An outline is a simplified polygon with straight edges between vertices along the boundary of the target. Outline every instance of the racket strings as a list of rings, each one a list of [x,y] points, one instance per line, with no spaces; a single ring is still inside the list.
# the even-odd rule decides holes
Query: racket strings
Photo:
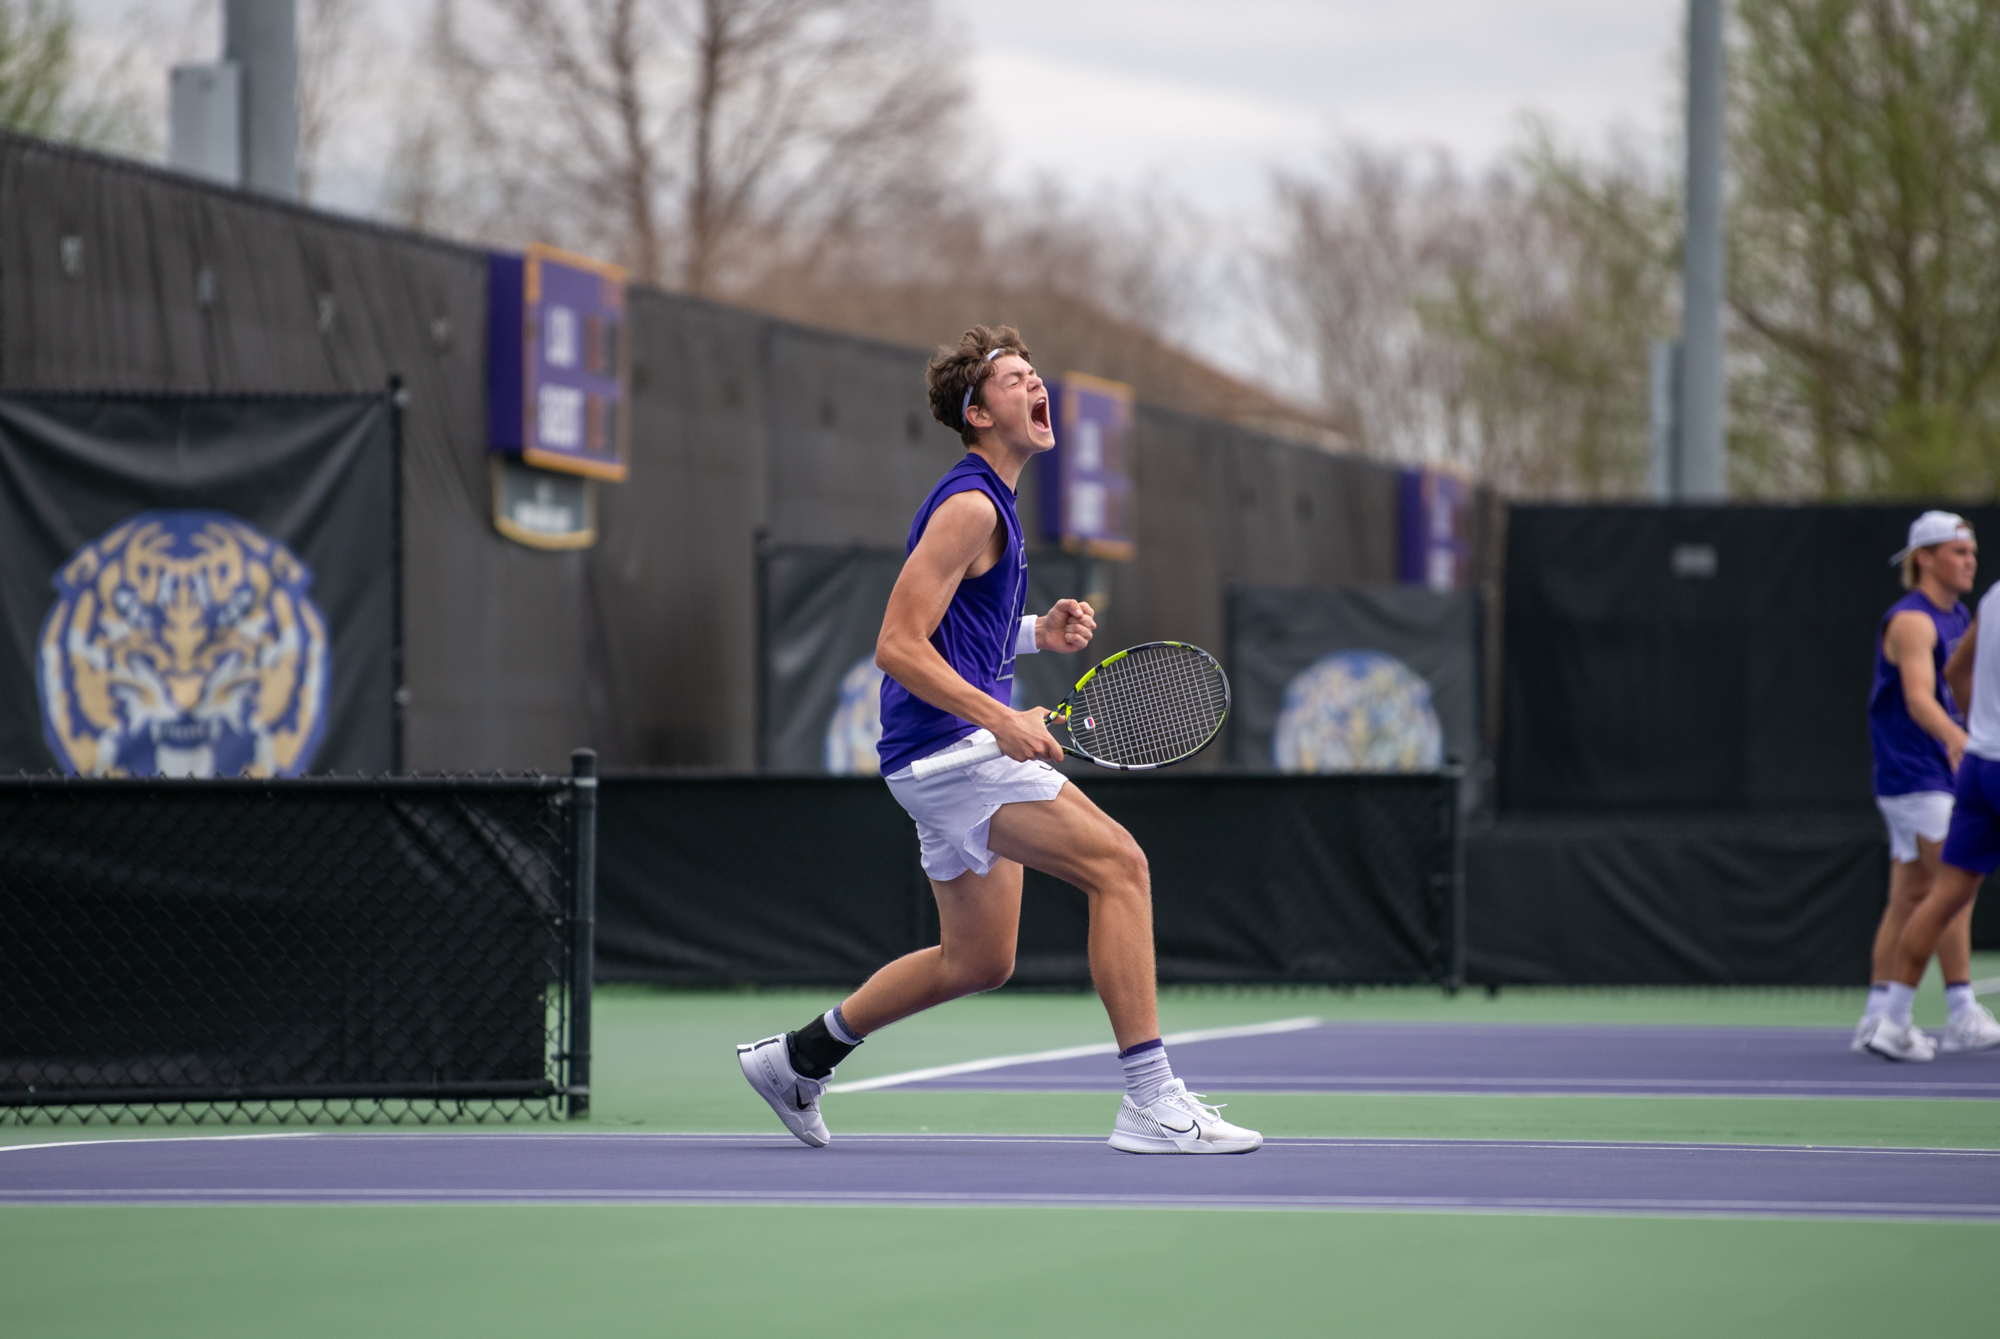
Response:
[[[1182,646],[1137,647],[1123,658],[1103,666],[1073,698],[1069,724],[1071,733],[1093,757],[1129,766],[1168,763],[1196,752],[1211,738],[1227,711],[1226,683],[1212,659],[1195,648]]]

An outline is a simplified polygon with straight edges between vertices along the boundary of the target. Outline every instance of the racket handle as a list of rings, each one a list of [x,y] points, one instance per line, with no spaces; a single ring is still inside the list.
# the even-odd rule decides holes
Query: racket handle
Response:
[[[1001,757],[1003,753],[997,742],[988,739],[973,747],[919,759],[912,764],[912,778],[919,781],[947,772]]]

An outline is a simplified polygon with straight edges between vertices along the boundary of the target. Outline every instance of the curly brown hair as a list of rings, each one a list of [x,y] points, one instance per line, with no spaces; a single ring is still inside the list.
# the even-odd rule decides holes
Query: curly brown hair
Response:
[[[1032,356],[1017,330],[1010,326],[988,327],[980,324],[966,331],[956,346],[941,345],[926,369],[926,385],[932,414],[939,423],[959,433],[962,443],[968,446],[977,445],[977,433],[966,422],[962,411],[969,388],[972,393],[972,403],[980,403],[979,391],[997,351],[1013,354],[1032,363]]]

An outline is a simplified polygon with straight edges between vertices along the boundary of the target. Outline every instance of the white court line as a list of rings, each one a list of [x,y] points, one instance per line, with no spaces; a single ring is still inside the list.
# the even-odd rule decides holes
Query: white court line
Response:
[[[875,1090],[910,1083],[1012,1066],[1100,1055],[1116,1055],[1119,1049],[1115,1042],[1056,1049],[1033,1053],[996,1057],[908,1071],[879,1077],[829,1085],[828,1093],[845,1093]],[[1164,1035],[1162,1041],[1170,1045],[1200,1041],[1286,1033],[1318,1027],[1325,1020],[1314,1016],[1305,1016],[1252,1025],[1194,1030]]]
[[[1974,995],[1980,995],[1992,993],[2000,993],[2000,977],[1992,977],[1969,982]]]
[[[1548,1197],[1375,1196],[1238,1194],[1209,1197],[1167,1194],[1029,1192],[857,1191],[821,1192],[729,1190],[692,1191],[522,1190],[490,1191],[355,1188],[316,1193],[291,1190],[212,1190],[177,1188],[136,1191],[87,1189],[0,1193],[0,1204],[88,1203],[321,1204],[369,1203],[612,1204],[772,1205],[873,1207],[936,1206],[1218,1210],[1389,1211],[1444,1213],[1575,1214],[1604,1216],[1874,1218],[1974,1221],[2000,1217],[2000,1204],[1878,1201],[1835,1201]]]
[[[0,1145],[0,1153],[49,1148],[67,1148],[98,1145],[176,1142],[217,1142],[221,1141],[315,1137],[325,1133],[320,1131],[290,1131],[249,1134],[169,1136],[134,1135],[127,1138]]]
[[[1438,1075],[1257,1075],[1208,1076],[1205,1081],[1217,1091],[1246,1094],[1323,1093],[1346,1094],[1358,1091],[1425,1094],[1463,1089],[1543,1091],[1549,1089],[1594,1088],[1676,1092],[1687,1088],[1731,1092],[1841,1091],[1842,1095],[1871,1096],[1888,1092],[1890,1096],[1907,1097],[1918,1094],[1967,1094],[2000,1096],[2000,1082],[1986,1083],[1884,1079],[1877,1083],[1857,1080],[1661,1079],[1623,1078],[1505,1078]],[[1119,1091],[1113,1080],[1076,1079],[1070,1087],[1048,1086],[1031,1090],[1040,1092]],[[1359,1091],[1352,1085],[1378,1085]],[[1003,1091],[1031,1091],[1011,1088]]]

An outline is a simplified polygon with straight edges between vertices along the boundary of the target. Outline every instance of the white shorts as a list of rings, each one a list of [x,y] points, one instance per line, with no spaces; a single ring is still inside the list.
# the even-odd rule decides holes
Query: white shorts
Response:
[[[1942,791],[1922,791],[1893,796],[1876,796],[1876,802],[1888,826],[1892,861],[1906,863],[1919,860],[1917,841],[1919,837],[1935,843],[1943,843],[1950,826],[1954,801],[1953,793]]]
[[[885,778],[894,796],[915,822],[920,840],[921,864],[929,877],[942,883],[969,871],[985,876],[997,858],[987,845],[991,817],[1005,803],[1053,800],[1066,782],[1062,774],[1043,761],[1019,762],[1001,757],[940,773],[921,781],[914,779],[909,764]],[[983,729],[930,756],[939,756],[994,740],[991,732]]]

